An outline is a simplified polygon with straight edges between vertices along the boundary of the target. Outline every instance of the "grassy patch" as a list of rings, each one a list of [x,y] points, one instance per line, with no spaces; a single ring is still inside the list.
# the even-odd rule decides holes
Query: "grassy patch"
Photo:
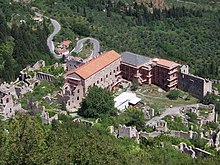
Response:
[[[220,91],[220,84],[213,83],[213,89],[218,90],[219,93]]]
[[[83,44],[83,48],[82,51],[77,54],[77,56],[81,57],[82,59],[86,59],[87,58],[91,55],[93,47],[93,43],[91,43],[88,41],[87,43],[87,41]]]
[[[28,100],[37,101],[41,103],[42,102],[42,98],[49,94],[49,93],[53,95],[54,94],[60,89],[60,86],[55,83],[43,81],[41,81],[40,85],[39,85],[33,89],[33,92],[29,92],[24,95],[25,96],[20,99],[19,100],[19,101],[24,109],[29,109]]]
[[[182,121],[181,117],[177,116],[174,116],[173,120],[171,117],[172,116],[167,116],[163,119],[168,123],[168,129],[170,130],[183,131],[187,132],[185,131],[189,131],[189,128],[182,123]]]
[[[62,66],[54,67],[54,65],[49,65],[51,66],[46,66],[41,68],[38,70],[36,71],[38,72],[42,72],[48,74],[50,74],[54,76],[57,76],[63,73],[64,73],[64,68]]]
[[[169,93],[162,90],[158,87],[154,85],[142,85],[144,86],[140,86],[139,89],[134,93],[136,93],[138,97],[140,97],[145,104],[155,109],[155,113],[159,112],[157,111],[162,111],[166,108],[170,107],[172,105],[173,107],[176,106],[186,105],[193,104],[197,103],[198,101],[197,99],[193,97],[189,97],[189,99],[184,99],[184,97],[180,97],[185,95],[187,96],[188,94],[184,92],[181,91],[180,96],[178,99],[176,100],[171,100],[167,98],[167,94]]]

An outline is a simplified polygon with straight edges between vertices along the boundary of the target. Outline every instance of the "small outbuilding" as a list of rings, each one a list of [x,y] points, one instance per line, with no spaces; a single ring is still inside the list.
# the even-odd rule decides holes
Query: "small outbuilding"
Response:
[[[135,93],[128,92],[124,92],[118,96],[114,99],[115,103],[115,108],[116,108],[121,111],[122,111],[127,108],[129,107],[129,105],[135,106],[138,102],[140,102],[141,99],[137,97]]]

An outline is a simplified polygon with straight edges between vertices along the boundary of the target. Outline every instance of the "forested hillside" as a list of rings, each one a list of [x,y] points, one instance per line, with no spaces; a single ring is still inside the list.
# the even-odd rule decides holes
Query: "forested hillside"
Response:
[[[146,165],[155,164],[191,164],[189,165],[198,164],[218,164],[220,158],[216,157],[212,157],[208,159],[204,159],[198,158],[196,161],[186,154],[184,154],[172,148],[168,142],[164,142],[164,148],[160,143],[165,140],[161,137],[153,139],[145,140],[139,145],[132,140],[128,139],[118,139],[108,133],[109,131],[97,126],[91,127],[75,123],[71,120],[64,116],[63,117],[63,123],[53,122],[52,126],[42,126],[39,118],[39,120],[34,117],[23,115],[19,115],[14,118],[4,122],[0,121],[0,164],[45,164],[124,164],[129,164],[133,165],[142,164]]]
[[[198,5],[183,1],[179,2],[174,0],[164,0],[170,9],[159,10],[146,3],[136,3],[131,0],[77,0],[73,1],[67,0],[54,0],[51,1],[35,0],[34,5],[52,17],[56,18],[61,24],[63,29],[60,35],[64,38],[75,36],[75,38],[69,38],[73,40],[78,36],[91,36],[96,38],[101,41],[103,50],[110,49],[114,49],[119,52],[130,51],[152,57],[162,57],[189,64],[191,68],[191,72],[204,77],[215,78],[220,78],[219,70],[220,60],[220,44],[219,40],[220,36],[220,11],[219,5],[216,0],[209,4],[204,0],[194,0],[193,3],[198,3]]]
[[[13,3],[9,4],[9,1],[1,0],[0,3],[0,82],[6,81],[9,82],[15,80],[21,70],[28,65],[30,65],[41,59],[46,60],[46,62],[50,62],[54,59],[50,55],[49,51],[46,44],[46,40],[49,33],[48,25],[46,25],[46,22],[40,25],[33,21],[31,17],[35,14],[31,11],[30,6],[22,6],[17,3]]]

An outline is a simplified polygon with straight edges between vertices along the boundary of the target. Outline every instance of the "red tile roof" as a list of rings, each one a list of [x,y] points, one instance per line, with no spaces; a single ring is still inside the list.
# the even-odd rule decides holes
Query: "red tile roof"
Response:
[[[175,62],[164,59],[156,59],[152,60],[155,61],[157,65],[159,65],[166,68],[171,69],[178,66],[179,64]]]
[[[61,54],[67,52],[69,50],[63,49],[56,49],[55,52],[59,54]]]
[[[119,54],[113,50],[106,52],[94,59],[83,65],[78,68],[67,73],[66,76],[75,73],[77,74],[84,79],[86,79],[94,74],[100,70],[104,68],[121,57],[120,54]]]
[[[61,42],[61,45],[69,47],[69,46],[72,42],[70,40],[66,40],[66,41]]]

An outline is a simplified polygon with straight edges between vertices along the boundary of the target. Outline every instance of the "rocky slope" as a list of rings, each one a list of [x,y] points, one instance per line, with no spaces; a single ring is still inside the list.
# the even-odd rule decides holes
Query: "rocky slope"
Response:
[[[136,0],[137,3],[142,3],[146,4],[150,7],[152,8],[163,9],[168,9],[169,8],[167,4],[166,4],[164,0]]]

